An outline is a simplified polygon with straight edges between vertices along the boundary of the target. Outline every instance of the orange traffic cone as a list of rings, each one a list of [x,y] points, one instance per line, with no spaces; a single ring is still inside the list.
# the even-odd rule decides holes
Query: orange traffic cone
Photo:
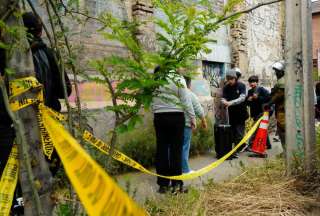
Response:
[[[255,138],[252,145],[251,151],[261,156],[266,156],[266,146],[268,133],[269,117],[269,113],[267,112],[265,112],[263,116],[263,118],[261,122]]]

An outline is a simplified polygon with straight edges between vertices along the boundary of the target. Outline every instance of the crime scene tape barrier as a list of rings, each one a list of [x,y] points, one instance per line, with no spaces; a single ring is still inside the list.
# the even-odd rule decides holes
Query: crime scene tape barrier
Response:
[[[194,172],[177,176],[166,176],[160,175],[149,170],[144,167],[133,159],[121,152],[115,149],[112,154],[112,158],[124,164],[147,174],[164,178],[178,180],[189,180],[198,177],[207,173],[218,166],[222,163],[229,157],[252,136],[258,127],[261,120],[260,118],[242,139],[239,144],[234,147],[231,151],[224,156],[218,160]],[[41,135],[43,146],[44,155],[45,154],[49,159],[54,149],[51,138],[48,134],[45,127],[42,121],[43,112],[61,121],[66,119],[63,115],[51,109],[46,107],[42,103],[39,106],[39,114],[38,119]],[[89,132],[85,131],[83,135],[84,140],[85,140],[100,151],[105,154],[109,154],[111,146],[96,138]],[[24,103],[12,103],[13,109],[16,110],[23,108],[36,102],[30,99]]]
[[[18,176],[19,163],[18,160],[18,150],[16,145],[13,145],[10,155],[4,170],[1,177],[0,184],[0,216],[6,216],[10,214],[10,211],[14,194],[15,189],[17,184]]]
[[[43,100],[42,90],[37,99],[20,98],[20,100],[11,100],[13,98],[30,90],[30,89],[39,87],[38,83],[33,79],[27,78],[24,84],[23,79],[19,79],[18,84],[11,84],[10,87],[13,92],[10,103],[12,110],[16,111],[31,105],[37,105],[39,110],[38,119],[43,147],[44,154],[49,157],[55,147],[60,157],[69,178],[80,198],[89,215],[97,215],[98,212],[101,215],[146,215],[146,212],[137,206],[132,199],[117,186],[108,175],[82,148],[77,142],[64,128],[57,120],[62,121],[66,118],[61,114],[44,106]],[[143,172],[152,175],[170,179],[181,180],[186,180],[195,178],[205,174],[218,166],[234,153],[242,145],[249,139],[258,127],[261,119],[259,119],[240,142],[227,154],[218,160],[192,173],[175,176],[162,176],[150,171],[134,160],[122,153],[116,150],[113,151],[112,157],[116,160]],[[92,145],[105,154],[109,154],[111,146],[96,138],[86,130],[82,137]],[[54,135],[59,134],[59,136]]]
[[[37,105],[38,109],[38,120],[43,148],[44,154],[50,157],[54,146],[65,168],[67,174],[72,184],[77,192],[82,203],[89,215],[111,215],[120,216],[124,215],[137,216],[147,215],[147,213],[134,202],[88,154],[82,148],[77,142],[64,128],[57,120],[66,120],[63,115],[47,107],[43,103],[43,95],[41,90],[36,99],[20,98],[14,101],[14,98],[34,88],[42,88],[38,84],[35,79],[31,77],[26,77],[28,78],[15,80],[10,83],[12,94],[10,98],[10,106],[13,111],[19,110],[31,105]],[[18,157],[13,162],[13,156],[10,156],[4,173],[1,178],[0,187],[1,208],[9,212],[11,206],[14,192],[18,177],[18,170],[8,170],[8,167],[15,167],[11,164],[18,166]],[[14,147],[11,154],[17,156],[16,146]],[[7,216],[10,212],[3,214]],[[8,176],[12,177],[9,180]]]
[[[34,88],[37,88],[42,86],[39,82],[35,77],[27,77],[25,78],[15,79],[15,80],[9,83],[10,93],[10,98],[12,98],[22,94]]]
[[[237,151],[237,149],[241,147],[255,132],[259,125],[262,118],[260,118],[238,144],[228,153],[221,158],[214,162],[202,168],[191,173],[184,174],[176,176],[163,176],[148,170],[136,161],[130,158],[130,157],[115,149],[114,150],[112,156],[114,159],[133,168],[150,175],[156,176],[169,179],[178,180],[189,180],[204,175],[218,166],[222,163],[229,157]],[[83,139],[103,153],[109,155],[111,146],[96,138],[89,132],[85,131],[83,135]]]
[[[69,133],[64,128],[61,124],[48,115],[44,114],[43,117],[44,124],[52,138],[56,150],[64,166],[66,172],[72,184],[77,192],[82,203],[90,215],[146,215],[146,212],[135,204],[133,200],[124,192],[116,184],[106,173],[85,151]]]
[[[207,173],[218,166],[234,153],[235,153],[237,149],[247,141],[257,129],[261,120],[260,118],[243,138],[238,145],[237,145],[227,154],[223,157],[216,161],[192,173],[185,174],[177,176],[166,176],[160,175],[151,171],[150,171],[134,160],[121,152],[115,149],[112,154],[112,158],[133,168],[150,175],[161,177],[169,179],[180,180],[189,180],[198,177]],[[92,145],[100,151],[105,154],[109,154],[110,150],[110,145],[107,144],[96,138],[90,133],[88,131],[84,131],[83,137],[88,143]],[[50,140],[50,136],[48,136],[45,130],[45,127],[41,127],[45,124],[42,123],[40,118],[39,122],[41,134],[45,138],[43,142],[43,148],[44,152],[47,156],[51,154],[53,150],[53,146]],[[46,113],[52,116],[59,120],[65,120],[64,116],[54,111],[49,109],[43,106],[39,108],[39,113],[51,111],[51,113]],[[22,104],[21,107],[25,107],[25,104]],[[19,109],[19,107],[15,107],[15,109]],[[29,102],[32,103],[32,101]]]

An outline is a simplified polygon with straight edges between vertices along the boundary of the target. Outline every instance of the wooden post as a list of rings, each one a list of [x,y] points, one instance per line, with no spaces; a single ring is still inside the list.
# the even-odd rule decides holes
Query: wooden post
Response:
[[[36,107],[30,106],[15,113],[16,119],[14,119],[16,123],[15,126],[16,132],[20,134],[18,137],[17,142],[19,148],[20,168],[20,179],[23,195],[25,208],[24,211],[25,215],[52,215],[53,205],[53,201],[51,200],[52,180],[48,165],[45,159],[41,148],[37,118],[37,112]],[[5,43],[10,44],[18,42],[20,46],[14,47],[10,55],[7,51],[7,67],[13,70],[16,73],[10,76],[11,79],[21,78],[29,76],[34,76],[34,68],[31,53],[25,33],[19,33],[18,37],[18,41],[14,41],[12,36],[6,34],[6,31],[3,39]],[[23,26],[22,20],[15,15],[14,12],[19,11],[19,2],[16,0],[0,0],[0,14],[5,14],[5,12],[12,10],[5,22],[9,26]],[[32,98],[36,98],[37,92],[32,91],[20,96],[20,99],[24,97]]]
[[[302,31],[302,41],[303,63],[303,72],[304,94],[303,93],[304,101],[304,118],[305,140],[305,166],[306,172],[310,174],[314,171],[315,165],[316,138],[315,133],[315,118],[314,103],[315,105],[314,96],[314,90],[313,69],[313,65],[312,58],[313,60],[312,51],[312,17],[311,0],[301,0],[301,9]]]
[[[302,40],[301,15],[301,0],[290,0],[285,2],[286,6],[286,55],[285,90],[285,94],[286,102],[285,100],[286,114],[286,152],[287,174],[294,174],[295,166],[303,161],[304,153],[304,144],[305,142],[303,118],[303,85]]]

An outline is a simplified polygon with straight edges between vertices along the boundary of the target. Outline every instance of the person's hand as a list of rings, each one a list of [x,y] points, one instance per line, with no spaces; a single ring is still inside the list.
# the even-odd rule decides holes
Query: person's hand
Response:
[[[253,97],[251,96],[249,96],[247,100],[250,101],[252,101]]]
[[[191,119],[191,126],[192,130],[195,130],[197,126],[196,125],[196,119]]]
[[[206,119],[202,119],[201,121],[201,125],[203,129],[207,129],[208,128],[207,124]]]
[[[222,104],[223,103],[225,107],[229,107],[231,104],[231,103],[225,100],[222,100]]]
[[[259,98],[258,97],[258,95],[257,94],[253,94],[252,98],[255,99]]]
[[[266,112],[270,112],[271,110],[271,108],[269,104],[264,104],[263,106],[263,110]]]

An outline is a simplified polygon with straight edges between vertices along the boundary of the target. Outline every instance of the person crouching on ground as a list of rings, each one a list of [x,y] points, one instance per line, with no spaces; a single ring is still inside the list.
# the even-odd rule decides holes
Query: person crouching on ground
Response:
[[[221,101],[228,110],[229,118],[229,122],[231,126],[231,129],[233,136],[232,140],[234,145],[236,145],[240,142],[244,135],[245,129],[245,122],[248,117],[245,101],[246,97],[246,86],[242,82],[238,82],[236,71],[231,69],[226,74],[226,78],[227,82],[223,89],[223,97]],[[231,157],[234,158],[238,158],[237,153]]]
[[[191,121],[191,127],[196,128],[195,114],[187,92],[186,82],[181,75],[177,74],[167,76],[167,84],[164,86],[157,89],[158,94],[153,99],[152,106],[152,110],[154,114],[154,124],[156,135],[156,170],[158,174],[166,176],[176,176],[182,174],[182,164],[181,160],[182,154],[182,147],[184,136],[185,119],[184,112]],[[171,186],[171,192],[175,194],[176,193],[188,192],[183,186],[183,182],[180,180],[174,180],[158,177],[156,182],[159,186],[158,193],[165,193],[169,191],[169,187]],[[161,73],[161,68],[157,67],[153,73]]]
[[[191,119],[188,116],[186,112],[185,116],[186,124],[185,122],[184,135],[184,140],[182,150],[182,172],[184,173],[188,173],[192,172],[192,171],[189,166],[188,159],[189,161],[189,154],[192,135]],[[189,77],[185,77],[187,88],[188,97],[190,97],[190,98],[189,102],[193,103],[191,104],[197,117],[201,118],[201,124],[204,129],[208,128],[207,127],[207,123],[205,117],[204,111],[198,98],[191,90],[191,78]]]
[[[270,99],[270,93],[268,90],[261,86],[259,86],[259,80],[258,76],[254,75],[249,77],[248,81],[251,88],[248,92],[247,98],[246,101],[250,109],[250,113],[251,117],[255,122],[262,116],[264,111],[263,108],[264,104],[268,102]],[[271,150],[271,144],[268,136],[267,138],[267,148]],[[255,136],[255,134],[250,138],[249,142],[249,146],[250,146]]]

